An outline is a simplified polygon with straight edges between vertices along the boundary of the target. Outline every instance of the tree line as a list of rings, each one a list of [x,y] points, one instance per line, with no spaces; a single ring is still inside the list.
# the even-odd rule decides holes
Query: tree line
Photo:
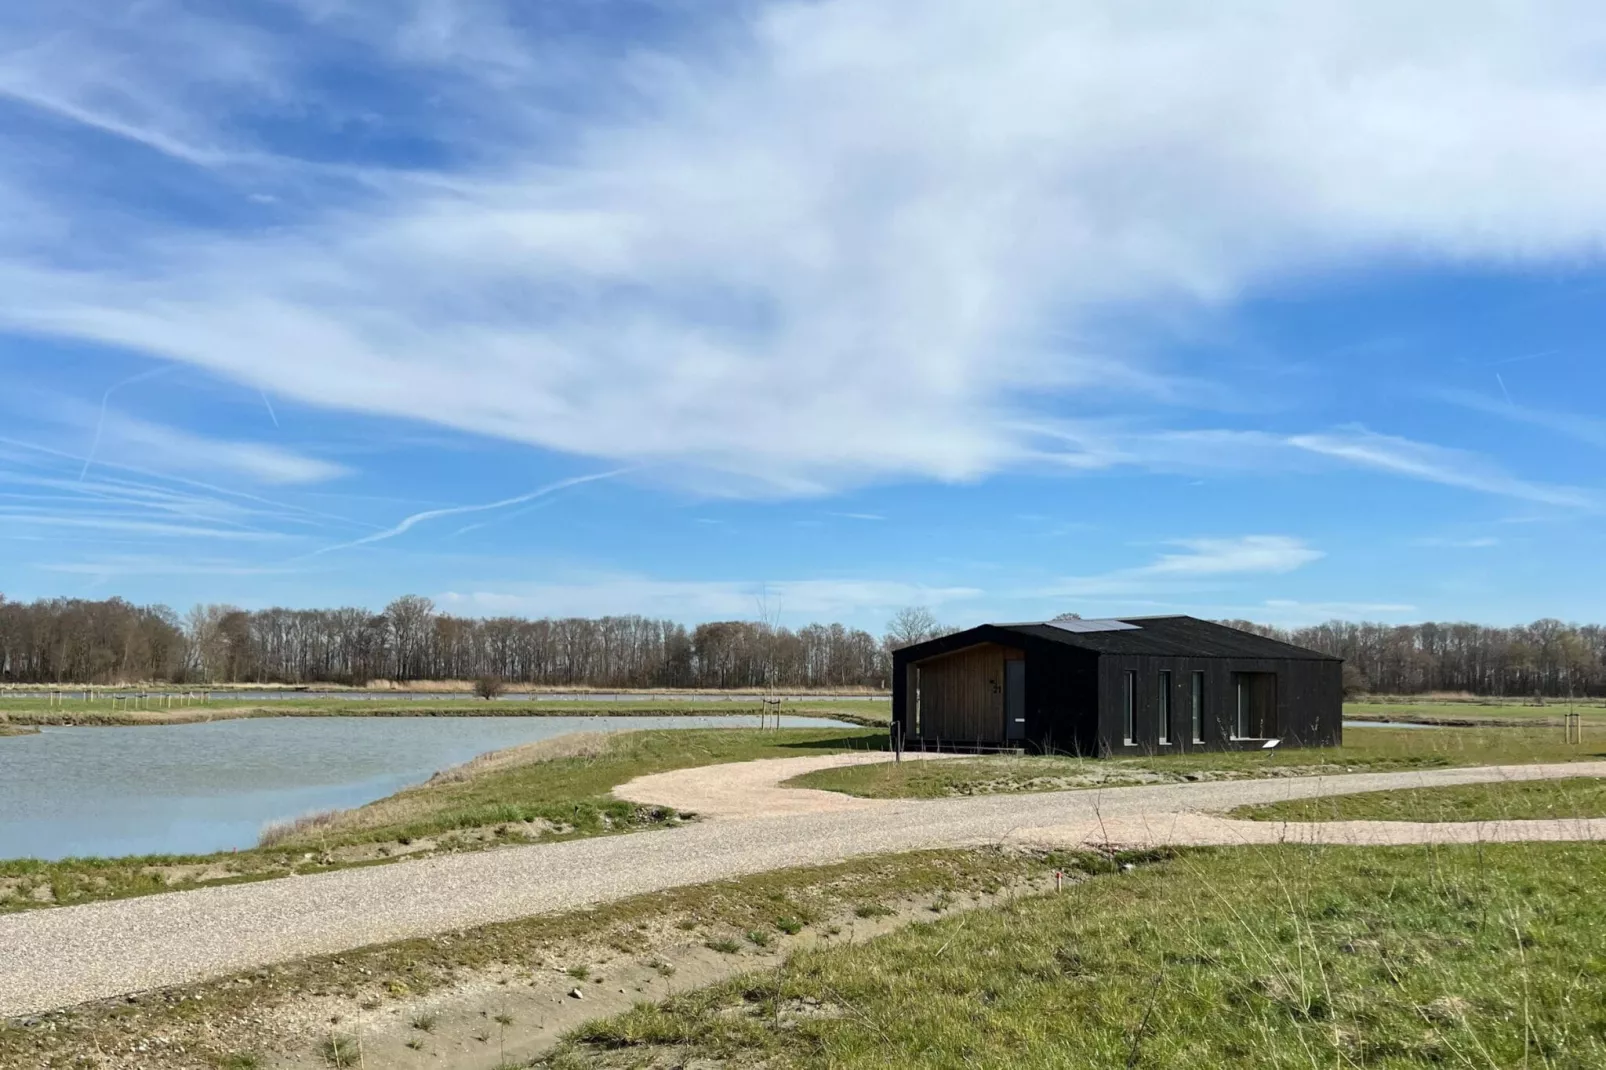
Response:
[[[364,608],[245,610],[227,606],[198,606],[182,617],[166,606],[138,606],[117,598],[101,601],[59,599],[22,603],[0,600],[0,682],[48,684],[119,682],[337,684],[361,686],[370,682],[492,678],[536,687],[792,688],[885,687],[891,661],[884,643],[867,632],[837,624],[812,624],[797,630],[749,621],[710,622],[690,628],[676,622],[636,616],[546,619],[461,617],[438,612],[427,598],[405,595],[378,614]]]
[[[467,618],[439,612],[427,598],[405,595],[377,613],[362,608],[245,610],[227,606],[199,606],[182,616],[162,605],[139,606],[121,599],[9,601],[0,595],[0,684],[106,684],[127,682],[312,684],[491,678],[534,687],[795,688],[888,687],[893,649],[950,631],[923,607],[899,611],[881,637],[839,624],[812,624],[795,630],[761,622],[733,621],[686,625],[639,616],[588,618]],[[1483,696],[1606,696],[1606,628],[1546,619],[1508,629],[1467,623],[1379,624],[1336,621],[1291,631],[1238,620],[1223,623],[1345,658],[1350,688],[1394,695],[1459,690]]]

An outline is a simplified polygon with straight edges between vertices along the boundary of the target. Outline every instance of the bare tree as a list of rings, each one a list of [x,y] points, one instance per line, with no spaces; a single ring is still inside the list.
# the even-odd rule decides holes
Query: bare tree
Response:
[[[899,610],[888,623],[884,644],[889,651],[919,643],[943,634],[945,630],[933,612],[927,607],[911,606]]]

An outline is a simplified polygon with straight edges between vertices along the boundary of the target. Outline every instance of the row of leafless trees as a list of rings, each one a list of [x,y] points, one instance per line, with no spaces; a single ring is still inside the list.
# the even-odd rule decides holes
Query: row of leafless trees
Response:
[[[49,600],[28,604],[0,601],[0,683],[106,683],[128,681],[307,683],[347,683],[495,677],[514,683],[541,686],[728,688],[773,686],[791,688],[885,686],[889,660],[885,645],[867,632],[833,624],[790,629],[752,622],[709,622],[690,629],[675,622],[628,616],[587,619],[472,619],[437,613],[428,599],[406,595],[377,614],[364,609],[247,611],[225,606],[200,606],[181,618],[166,606],[140,607],[124,601]]]
[[[583,619],[464,618],[438,613],[428,599],[407,595],[377,614],[364,609],[247,611],[225,606],[198,606],[183,618],[164,606],[136,606],[124,601],[49,600],[25,604],[0,600],[0,683],[102,683],[153,680],[181,682],[344,683],[495,677],[517,684],[543,686],[722,688],[775,686],[785,688],[887,686],[891,649],[947,631],[928,610],[901,610],[881,638],[838,624],[815,624],[795,630],[747,621],[705,623],[689,629],[675,622],[630,616]],[[1349,679],[1375,692],[1465,691],[1481,695],[1529,696],[1606,695],[1606,628],[1546,620],[1508,629],[1461,623],[1396,625],[1335,622],[1288,632],[1238,620],[1225,623],[1347,658]]]
[[[1606,628],[1544,619],[1526,625],[1504,628],[1467,623],[1427,623],[1400,625],[1335,621],[1299,629],[1274,629],[1242,620],[1224,623],[1346,658],[1347,677],[1360,673],[1362,687],[1377,693],[1406,694],[1439,691],[1468,692],[1482,696],[1606,696]]]

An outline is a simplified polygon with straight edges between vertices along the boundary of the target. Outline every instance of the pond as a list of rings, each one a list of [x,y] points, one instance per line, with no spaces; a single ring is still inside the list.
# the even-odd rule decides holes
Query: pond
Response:
[[[433,773],[486,752],[579,731],[615,731],[652,728],[757,727],[757,716],[497,717],[434,718],[258,718],[183,725],[124,727],[46,727],[38,734],[0,740],[0,859],[205,853],[254,846],[265,823],[318,811],[359,806],[425,780]],[[838,721],[785,716],[783,727],[854,727]]]
[[[1344,728],[1380,728],[1403,729],[1438,729],[1445,726],[1430,723],[1408,722],[1356,721],[1346,720],[1342,722]]]

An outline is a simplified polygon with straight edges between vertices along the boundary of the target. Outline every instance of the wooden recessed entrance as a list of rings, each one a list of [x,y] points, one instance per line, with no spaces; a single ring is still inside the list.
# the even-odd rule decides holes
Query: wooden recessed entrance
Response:
[[[1020,650],[989,643],[984,643],[910,664],[907,701],[913,709],[906,723],[913,726],[911,738],[956,746],[996,745],[1005,741],[1025,739],[1025,654]]]

